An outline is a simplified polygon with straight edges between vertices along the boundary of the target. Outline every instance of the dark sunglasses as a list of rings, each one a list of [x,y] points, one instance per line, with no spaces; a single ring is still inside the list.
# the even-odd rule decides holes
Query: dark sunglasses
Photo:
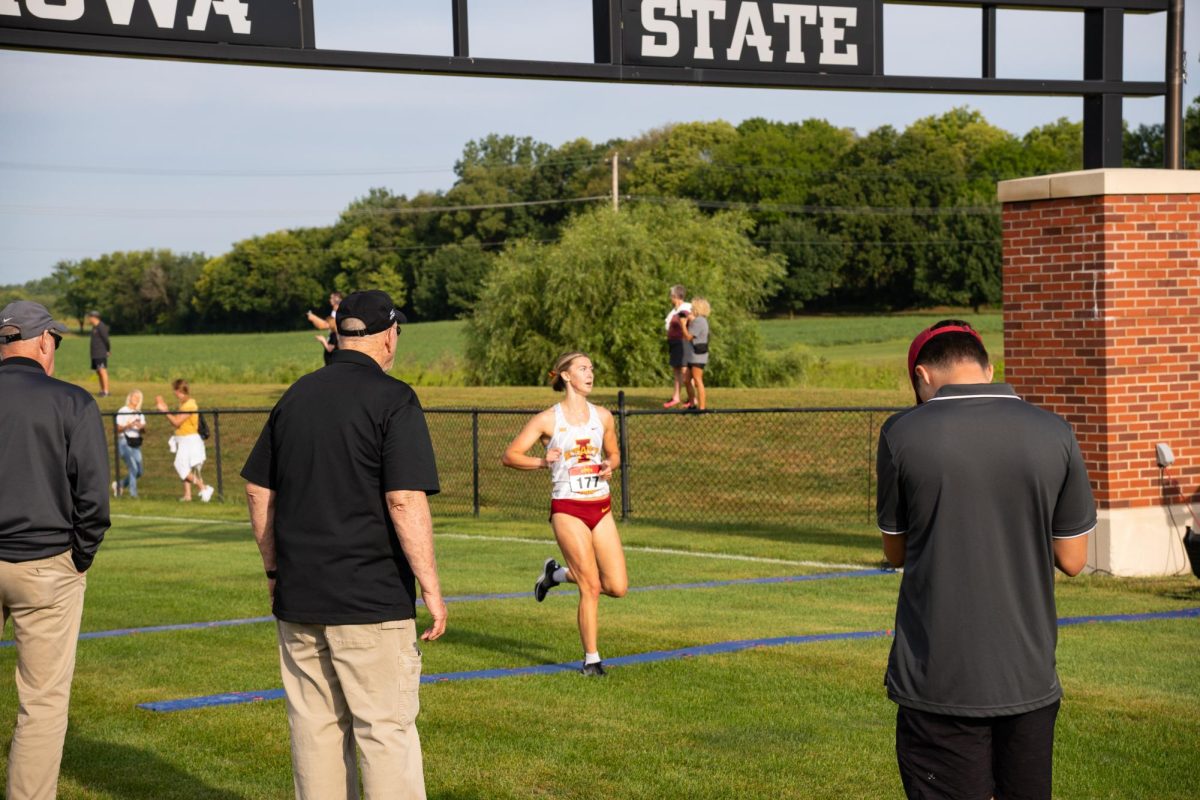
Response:
[[[17,333],[6,336],[0,338],[3,343],[10,343],[21,340],[21,333]],[[49,333],[54,338],[55,344],[55,350],[57,350],[61,344],[62,340],[62,337],[54,331],[48,329],[42,333]]]

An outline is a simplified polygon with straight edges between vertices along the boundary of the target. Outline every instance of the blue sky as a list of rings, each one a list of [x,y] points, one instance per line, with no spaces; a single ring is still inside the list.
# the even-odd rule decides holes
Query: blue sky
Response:
[[[816,116],[864,133],[886,123],[902,128],[914,120],[964,105],[980,110],[991,122],[1019,134],[1060,117],[1082,118],[1082,102],[1076,98],[1029,98],[645,86],[295,70],[0,51],[0,285],[48,275],[57,261],[116,251],[158,247],[218,254],[240,239],[287,227],[329,224],[350,201],[375,185],[405,193],[450,187],[454,162],[466,141],[494,132],[528,135],[555,145],[582,136],[597,141],[632,135],[673,122],[761,117],[792,122]],[[471,0],[471,51],[474,56],[584,61],[591,60],[590,0]],[[445,0],[315,0],[315,28],[318,48],[450,54],[450,3]],[[980,57],[978,10],[886,5],[885,73],[978,76]],[[1001,10],[998,25],[998,72],[1001,77],[1082,78],[1082,14]],[[1157,81],[1163,76],[1164,14],[1126,17],[1125,78]],[[1194,78],[1184,91],[1186,104],[1200,91],[1200,9],[1191,3],[1184,40]],[[1162,99],[1126,99],[1124,116],[1133,124],[1162,122]]]

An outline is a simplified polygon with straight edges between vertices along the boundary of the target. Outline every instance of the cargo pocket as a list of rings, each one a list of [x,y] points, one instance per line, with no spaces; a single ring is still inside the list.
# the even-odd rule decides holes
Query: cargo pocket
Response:
[[[398,705],[397,712],[400,724],[407,726],[414,722],[419,712],[419,688],[422,669],[422,656],[416,636],[415,619],[383,622],[380,627],[384,630],[398,630],[402,638],[398,650],[397,699]]]

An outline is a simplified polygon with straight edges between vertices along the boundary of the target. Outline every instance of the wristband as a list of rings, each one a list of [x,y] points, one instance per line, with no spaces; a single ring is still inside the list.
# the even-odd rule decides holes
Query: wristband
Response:
[[[277,569],[266,569],[265,572],[267,578],[272,580],[277,579]]]

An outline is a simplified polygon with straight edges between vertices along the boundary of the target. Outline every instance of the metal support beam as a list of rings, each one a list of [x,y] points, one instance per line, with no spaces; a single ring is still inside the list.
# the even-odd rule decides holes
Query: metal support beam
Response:
[[[993,5],[983,5],[982,10],[982,78],[996,78],[996,30],[997,8]]]
[[[593,0],[593,27],[594,63],[611,63],[612,43],[611,31],[609,20],[610,4],[608,0]]]
[[[1085,93],[1083,114],[1084,154],[1084,169],[1121,167],[1123,158],[1123,143],[1122,94],[1109,92]],[[1084,11],[1084,80],[1121,82],[1123,73],[1123,31],[1124,11],[1118,7]]]
[[[451,0],[452,11],[453,56],[464,58],[469,57],[468,0]]]
[[[1166,67],[1167,94],[1164,105],[1164,166],[1168,169],[1183,169],[1183,141],[1184,135],[1183,112],[1183,98],[1184,48],[1183,43],[1184,21],[1184,0],[1171,0],[1167,18]]]
[[[631,67],[623,65],[438,56],[313,49],[261,47],[13,29],[0,27],[0,48],[249,65],[505,78],[543,79],[650,84],[736,86],[762,88],[1040,96],[1078,96],[1101,93],[1129,96],[1160,96],[1166,93],[1165,82],[1017,79],[803,73],[757,70],[696,69],[675,67]]]

